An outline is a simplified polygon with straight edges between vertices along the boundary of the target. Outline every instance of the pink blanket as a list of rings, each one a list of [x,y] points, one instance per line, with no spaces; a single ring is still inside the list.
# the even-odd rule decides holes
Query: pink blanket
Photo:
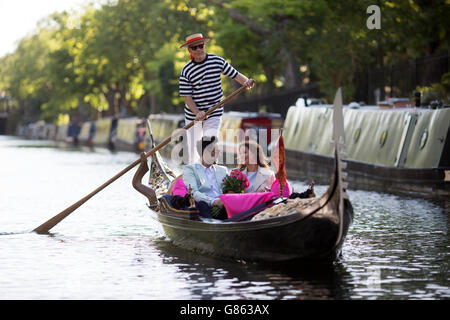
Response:
[[[280,196],[279,190],[280,186],[277,178],[274,182],[271,187],[271,192],[253,193],[241,193],[223,194],[218,197],[223,201],[225,207],[229,218],[259,205],[269,200]],[[174,184],[172,188],[172,195],[185,196],[188,191],[181,176]],[[287,180],[285,187],[283,191],[283,197],[288,197],[292,194],[292,189]]]
[[[264,192],[262,193],[251,193],[245,194],[239,193],[223,194],[219,196],[223,203],[226,209],[229,218],[230,218],[240,213],[250,209],[263,203],[277,196],[271,192]]]
[[[276,196],[280,196],[280,184],[277,178],[273,183],[271,187],[271,192],[275,194]],[[293,192],[291,187],[287,180],[282,193],[283,198],[284,197],[289,197],[292,193]]]

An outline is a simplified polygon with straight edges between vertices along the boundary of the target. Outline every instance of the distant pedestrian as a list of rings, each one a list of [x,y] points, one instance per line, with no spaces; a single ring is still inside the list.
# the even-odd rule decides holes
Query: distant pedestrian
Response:
[[[186,39],[186,43],[181,46],[181,48],[187,48],[191,56],[191,60],[182,68],[179,81],[179,90],[180,96],[184,96],[185,100],[185,109],[184,107],[186,125],[193,121],[202,121],[197,123],[187,131],[187,141],[189,153],[189,164],[198,161],[198,155],[195,149],[196,141],[200,140],[203,136],[218,136],[218,132],[223,112],[223,105],[207,117],[205,115],[206,111],[221,101],[223,96],[221,73],[235,80],[242,85],[248,88],[252,88],[252,81],[240,73],[223,58],[217,55],[206,53],[206,43],[212,39],[204,36],[200,33],[190,35]]]

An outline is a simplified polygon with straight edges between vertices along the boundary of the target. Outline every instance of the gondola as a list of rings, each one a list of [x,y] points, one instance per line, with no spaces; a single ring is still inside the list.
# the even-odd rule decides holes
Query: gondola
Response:
[[[312,261],[332,262],[339,258],[344,241],[353,218],[353,209],[346,191],[345,174],[345,164],[341,161],[344,131],[340,90],[335,97],[334,121],[335,168],[328,189],[321,197],[310,199],[281,199],[279,203],[262,211],[249,220],[230,222],[200,217],[194,207],[180,210],[173,207],[170,200],[170,182],[178,176],[163,160],[158,153],[148,159],[141,155],[141,164],[133,177],[133,187],[148,198],[149,208],[154,217],[162,226],[168,238],[176,245],[191,250],[233,260],[249,262],[279,262],[297,259]],[[142,181],[143,176],[150,170],[150,182],[147,186]],[[270,215],[274,210],[283,214]],[[256,219],[258,215],[263,218]]]

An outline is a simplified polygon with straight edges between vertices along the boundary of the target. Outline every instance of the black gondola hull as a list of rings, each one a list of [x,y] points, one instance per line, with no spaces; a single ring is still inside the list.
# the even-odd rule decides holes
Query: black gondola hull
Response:
[[[236,223],[206,223],[201,221],[189,220],[173,216],[169,213],[155,212],[156,218],[162,225],[167,237],[176,245],[191,250],[224,258],[247,261],[284,261],[298,259],[333,261],[338,257],[349,226],[353,218],[353,211],[350,201],[344,200],[344,220],[343,229],[344,233],[341,240],[336,245],[336,240],[338,236],[339,223],[338,211],[332,207],[339,204],[333,199],[327,205],[316,212],[307,216],[299,213],[257,221],[251,221]]]

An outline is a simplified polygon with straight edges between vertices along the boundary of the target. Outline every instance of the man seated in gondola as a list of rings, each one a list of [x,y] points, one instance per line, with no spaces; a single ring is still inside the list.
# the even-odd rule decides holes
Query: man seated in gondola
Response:
[[[187,188],[191,187],[193,197],[196,203],[196,206],[199,211],[200,216],[207,218],[213,218],[211,213],[213,207],[217,207],[221,209],[219,214],[214,216],[214,218],[221,219],[226,219],[227,215],[223,203],[219,197],[222,193],[221,185],[222,181],[226,176],[228,171],[226,167],[215,164],[218,156],[218,147],[217,149],[218,138],[214,136],[204,136],[197,143],[196,147],[200,157],[200,162],[184,166],[183,173],[183,180]],[[216,212],[219,210],[213,210]]]

